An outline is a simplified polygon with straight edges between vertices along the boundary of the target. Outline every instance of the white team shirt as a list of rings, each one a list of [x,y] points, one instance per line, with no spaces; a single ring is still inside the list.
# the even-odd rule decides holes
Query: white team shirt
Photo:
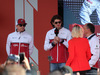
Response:
[[[94,67],[92,66],[95,65],[99,58],[99,40],[97,36],[96,35],[92,37],[89,41],[91,52],[91,54],[94,54],[90,57],[92,58],[89,60],[90,67]],[[87,36],[87,39],[93,35],[92,33],[88,38]]]

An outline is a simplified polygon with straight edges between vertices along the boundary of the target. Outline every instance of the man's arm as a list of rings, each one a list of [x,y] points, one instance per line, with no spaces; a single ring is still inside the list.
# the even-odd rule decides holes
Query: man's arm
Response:
[[[52,42],[50,42],[50,37],[49,33],[47,33],[45,38],[44,49],[45,51],[49,50],[54,47],[57,43],[59,39],[57,39],[59,38],[55,36],[52,40]]]
[[[90,67],[94,67],[92,66],[95,65],[99,58],[99,40],[95,40],[93,44],[91,46],[91,52],[92,56],[89,62],[90,66]]]
[[[44,49],[45,51],[49,50],[54,46],[54,42],[50,43],[49,34],[47,33],[45,38]]]
[[[8,56],[10,53],[10,38],[8,34],[6,45],[6,50]]]
[[[67,34],[67,38],[63,41],[63,43],[68,49],[68,42],[72,37],[71,36],[71,32],[70,31],[66,33],[69,33]]]
[[[31,36],[29,46],[29,54],[31,55],[33,51],[33,40]]]

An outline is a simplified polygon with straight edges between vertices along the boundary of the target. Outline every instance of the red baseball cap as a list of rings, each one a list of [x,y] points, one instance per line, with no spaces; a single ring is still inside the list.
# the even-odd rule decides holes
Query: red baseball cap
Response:
[[[24,19],[20,18],[19,20],[18,18],[17,25],[22,24],[27,24]]]

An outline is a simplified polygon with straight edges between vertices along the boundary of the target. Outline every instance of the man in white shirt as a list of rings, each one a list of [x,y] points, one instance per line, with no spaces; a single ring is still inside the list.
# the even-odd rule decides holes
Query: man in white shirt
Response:
[[[93,32],[95,32],[95,28],[93,24],[91,23],[87,23],[83,26],[84,28],[84,33],[87,38],[89,41],[91,52],[92,57],[91,58],[89,61],[89,63],[91,68],[92,69],[87,72],[88,73],[90,74],[88,75],[97,75],[97,70],[96,70],[98,66],[98,64],[96,64],[99,58],[99,40],[95,33]],[[94,67],[95,67],[95,68],[94,69]]]
[[[26,57],[27,57],[29,61],[29,58],[33,51],[33,41],[32,36],[25,31],[25,28],[27,24],[24,19],[21,18],[17,20],[16,29],[16,31],[9,34],[7,38],[6,49],[7,55],[10,56],[8,55],[13,54],[17,55],[22,52],[24,52]]]
[[[53,28],[48,31],[45,38],[44,46],[44,50],[46,51],[50,51],[50,58],[49,56],[50,64],[50,72],[52,72],[52,71],[61,69],[65,64],[67,60],[68,56],[67,51],[68,46],[68,42],[71,38],[71,32],[67,29],[64,27],[63,26],[62,21],[63,23],[61,16],[57,15],[54,15],[51,19],[51,24]]]

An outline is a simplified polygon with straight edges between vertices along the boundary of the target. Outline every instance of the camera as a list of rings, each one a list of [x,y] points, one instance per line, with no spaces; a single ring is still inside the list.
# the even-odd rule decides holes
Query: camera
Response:
[[[11,53],[8,57],[8,60],[15,61],[15,62],[19,62],[19,56],[12,54]]]
[[[23,64],[24,56],[25,58],[25,54],[26,53],[23,52],[19,53],[19,56],[14,54],[10,54],[8,57],[8,61],[9,60],[17,62],[20,62],[18,63]]]

